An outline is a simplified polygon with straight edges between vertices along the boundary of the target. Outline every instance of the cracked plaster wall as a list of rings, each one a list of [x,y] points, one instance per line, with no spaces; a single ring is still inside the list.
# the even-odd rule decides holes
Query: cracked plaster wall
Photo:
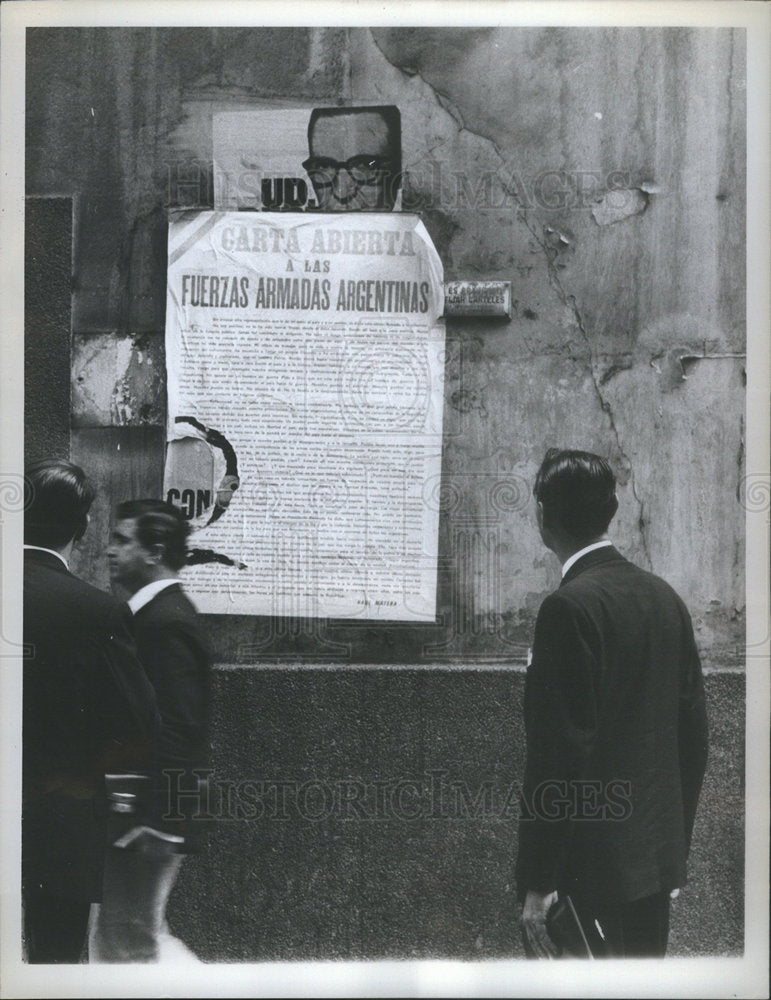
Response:
[[[692,607],[703,648],[718,661],[742,661],[744,513],[741,504],[745,364],[744,227],[744,33],[648,29],[505,29],[480,30],[473,37],[458,29],[383,29],[357,33],[351,59],[353,92],[364,99],[398,103],[402,110],[408,192],[404,207],[428,208],[427,224],[442,252],[447,276],[510,279],[515,317],[506,328],[451,321],[446,410],[450,419],[444,470],[448,490],[472,470],[531,478],[547,445],[586,447],[609,457],[619,477],[621,508],[613,534],[626,554],[673,582]],[[523,620],[557,578],[554,564],[543,560],[528,502],[521,502],[496,525],[502,573],[494,601]]]
[[[356,656],[417,659],[480,655],[522,661],[539,601],[556,584],[558,569],[537,538],[529,489],[546,446],[583,446],[608,456],[619,476],[621,508],[613,535],[626,554],[671,580],[693,611],[706,662],[730,666],[743,660],[743,543],[744,281],[744,35],[739,31],[700,29],[294,29],[34,29],[28,37],[27,193],[73,197],[75,209],[72,316],[72,452],[124,493],[159,481],[162,452],[166,212],[173,205],[211,205],[211,119],[217,108],[351,102],[397,103],[401,109],[405,167],[404,208],[421,213],[444,261],[446,277],[511,280],[514,309],[511,324],[448,320],[439,593],[441,624],[433,628],[335,630]],[[259,622],[229,620],[217,627],[219,651],[226,660],[239,648],[263,649]],[[103,494],[81,567],[89,566],[107,530],[109,498]]]

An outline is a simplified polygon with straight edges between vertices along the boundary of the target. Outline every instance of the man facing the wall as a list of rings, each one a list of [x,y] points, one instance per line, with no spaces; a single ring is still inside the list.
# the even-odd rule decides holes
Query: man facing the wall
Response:
[[[527,749],[517,873],[525,947],[531,957],[555,957],[559,950],[549,933],[551,919],[569,896],[593,955],[663,957],[667,946],[670,894],[686,882],[686,861],[707,754],[707,726],[701,668],[689,615],[682,601],[664,581],[626,561],[611,544],[606,531],[618,507],[613,473],[605,460],[588,452],[551,450],[547,453],[537,475],[534,491],[541,538],[562,562],[562,583],[539,608],[525,694]]]
[[[163,957],[162,950],[188,951],[168,934],[165,921],[166,904],[185,854],[198,849],[203,819],[199,812],[204,793],[200,786],[207,761],[210,712],[210,649],[194,608],[183,591],[177,574],[185,563],[188,525],[179,509],[161,500],[140,500],[120,503],[108,553],[111,579],[129,594],[128,604],[133,614],[139,655],[155,691],[161,720],[146,789],[139,784],[134,801],[125,799],[133,792],[123,791],[116,820],[116,836],[108,850],[102,902],[91,938],[90,959],[96,962],[151,962]]]
[[[105,771],[142,766],[156,722],[154,694],[136,654],[128,607],[73,576],[67,568],[72,550],[86,530],[95,491],[81,468],[65,461],[43,459],[25,470],[30,499],[24,517],[24,551],[23,812],[22,860],[25,942],[29,963],[78,963],[85,939],[90,903],[100,899],[107,813],[104,785]]]

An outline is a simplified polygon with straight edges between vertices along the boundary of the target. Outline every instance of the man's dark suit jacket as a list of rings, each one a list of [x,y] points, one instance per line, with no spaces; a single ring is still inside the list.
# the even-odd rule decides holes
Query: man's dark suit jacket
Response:
[[[187,850],[198,847],[197,830],[203,828],[207,807],[206,796],[202,789],[200,800],[185,792],[196,788],[197,776],[193,770],[207,768],[211,696],[211,655],[207,637],[199,622],[196,610],[177,582],[162,590],[137,612],[134,618],[134,629],[140,659],[155,691],[161,722],[156,741],[156,750],[151,764],[152,798],[148,804],[150,824],[185,837]]]
[[[146,760],[153,731],[157,723],[154,694],[139,660],[131,632],[131,617],[128,606],[73,576],[57,556],[36,550],[24,550],[23,638],[29,649],[24,661],[23,696],[23,865],[25,885],[38,887],[49,893],[83,901],[99,900],[106,831],[105,771],[135,768]]]
[[[528,889],[544,893],[558,889],[630,902],[685,884],[686,860],[707,755],[707,725],[701,668],[688,611],[673,589],[659,578],[631,564],[612,547],[602,547],[584,555],[569,569],[558,590],[545,599],[538,614],[525,694],[527,752],[517,866],[518,895],[523,899]]]

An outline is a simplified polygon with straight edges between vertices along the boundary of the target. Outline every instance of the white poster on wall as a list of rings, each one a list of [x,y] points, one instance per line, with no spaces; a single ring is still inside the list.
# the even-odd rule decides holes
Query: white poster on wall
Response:
[[[401,115],[396,105],[232,110],[216,112],[212,118],[214,201],[215,210],[305,211],[396,210],[401,209]]]
[[[444,341],[442,264],[420,219],[408,214],[309,214],[178,212],[170,220],[166,334],[168,381],[168,440],[164,495],[183,510],[192,527],[185,586],[203,612],[278,616],[433,621],[436,609],[438,499],[428,485],[440,481]]]

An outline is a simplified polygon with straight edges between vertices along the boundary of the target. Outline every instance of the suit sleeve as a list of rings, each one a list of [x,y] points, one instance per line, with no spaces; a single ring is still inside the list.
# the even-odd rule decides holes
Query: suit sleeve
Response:
[[[684,619],[684,643],[678,717],[678,743],[686,846],[690,846],[697,806],[707,762],[708,746],[708,727],[702,671],[689,614],[683,605],[682,612]]]
[[[167,627],[161,626],[154,630],[152,643],[143,647],[143,659],[147,673],[154,687],[161,721],[153,770],[160,776],[164,768],[188,768],[200,765],[199,752],[207,734],[209,703],[209,684],[206,653],[198,644],[194,635],[174,623]]]
[[[544,601],[536,622],[532,659],[527,675],[525,693],[525,722],[527,745],[526,767],[522,791],[516,876],[519,896],[522,900],[529,889],[544,893],[558,889],[570,844],[571,824],[569,813],[570,783],[582,776],[586,761],[594,745],[597,728],[597,715],[595,691],[595,657],[591,648],[591,627],[576,607],[557,592]]]

